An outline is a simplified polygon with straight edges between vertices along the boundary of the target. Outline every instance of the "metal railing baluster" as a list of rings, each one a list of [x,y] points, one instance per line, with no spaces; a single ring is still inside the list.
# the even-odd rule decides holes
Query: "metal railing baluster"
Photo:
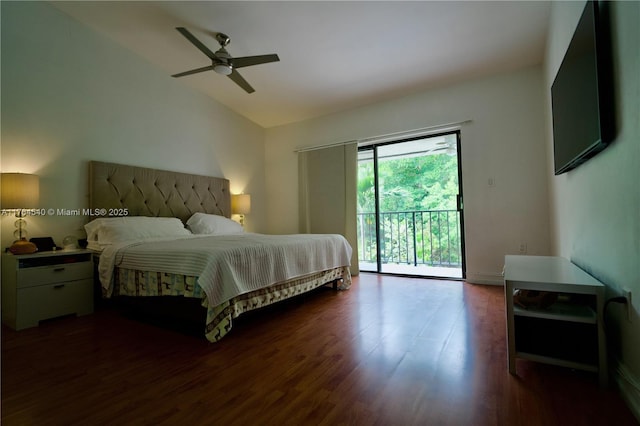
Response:
[[[401,263],[431,266],[450,266],[457,267],[461,266],[461,246],[459,224],[459,213],[455,210],[418,210],[414,211],[385,212],[380,214],[380,254],[383,263]],[[375,213],[371,212],[358,213],[358,252],[360,261],[376,263],[377,251],[375,239]],[[409,259],[412,250],[413,262]]]

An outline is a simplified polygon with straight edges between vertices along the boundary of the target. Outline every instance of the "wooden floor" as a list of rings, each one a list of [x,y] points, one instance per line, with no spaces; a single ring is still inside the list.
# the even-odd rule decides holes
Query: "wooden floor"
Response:
[[[499,287],[479,286],[449,281],[436,281],[361,274],[349,291],[337,292],[329,288],[243,317],[223,340],[212,345],[201,337],[131,320],[106,308],[83,318],[67,318],[43,323],[37,328],[16,332],[2,328],[2,425],[184,425],[224,424],[325,425],[631,425],[638,424],[614,390],[598,388],[595,375],[518,360],[518,377],[507,374],[503,289]]]

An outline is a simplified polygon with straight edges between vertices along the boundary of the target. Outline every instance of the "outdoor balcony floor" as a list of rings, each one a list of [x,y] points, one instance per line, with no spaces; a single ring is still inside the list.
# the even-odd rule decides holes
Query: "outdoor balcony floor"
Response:
[[[381,272],[396,274],[443,278],[462,279],[462,267],[435,267],[424,265],[400,264],[386,263],[382,265]],[[360,271],[367,272],[376,272],[377,266],[375,263],[367,262],[359,262]]]

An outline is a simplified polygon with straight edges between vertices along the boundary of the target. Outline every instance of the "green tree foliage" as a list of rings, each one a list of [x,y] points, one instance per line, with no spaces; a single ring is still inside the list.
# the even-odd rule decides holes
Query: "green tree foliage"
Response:
[[[409,156],[378,160],[378,175],[380,191],[380,242],[381,246],[380,255],[384,263],[417,263],[433,265],[459,265],[461,261],[459,223],[456,207],[456,198],[458,191],[457,157],[444,154]],[[376,246],[375,233],[375,183],[373,161],[359,161],[358,174],[358,200],[359,226],[358,231],[360,259],[368,261],[375,261]]]
[[[457,157],[443,154],[388,159],[379,161],[380,212],[431,210],[454,210],[456,206],[456,197],[458,189]],[[375,198],[373,160],[367,162],[361,161],[358,168],[358,213],[370,213],[375,211]]]

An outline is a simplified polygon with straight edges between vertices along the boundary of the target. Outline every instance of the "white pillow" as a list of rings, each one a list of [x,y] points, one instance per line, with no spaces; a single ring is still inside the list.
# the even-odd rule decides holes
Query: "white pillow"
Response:
[[[106,245],[118,242],[136,240],[155,237],[164,237],[183,236],[192,234],[184,227],[182,222],[177,218],[132,216],[134,217],[101,218],[96,219],[84,226],[87,233],[87,240],[90,242],[95,241],[101,245]]]
[[[187,227],[195,234],[200,234],[221,235],[242,233],[244,230],[240,224],[232,220],[222,216],[202,213],[194,213],[187,222]]]

